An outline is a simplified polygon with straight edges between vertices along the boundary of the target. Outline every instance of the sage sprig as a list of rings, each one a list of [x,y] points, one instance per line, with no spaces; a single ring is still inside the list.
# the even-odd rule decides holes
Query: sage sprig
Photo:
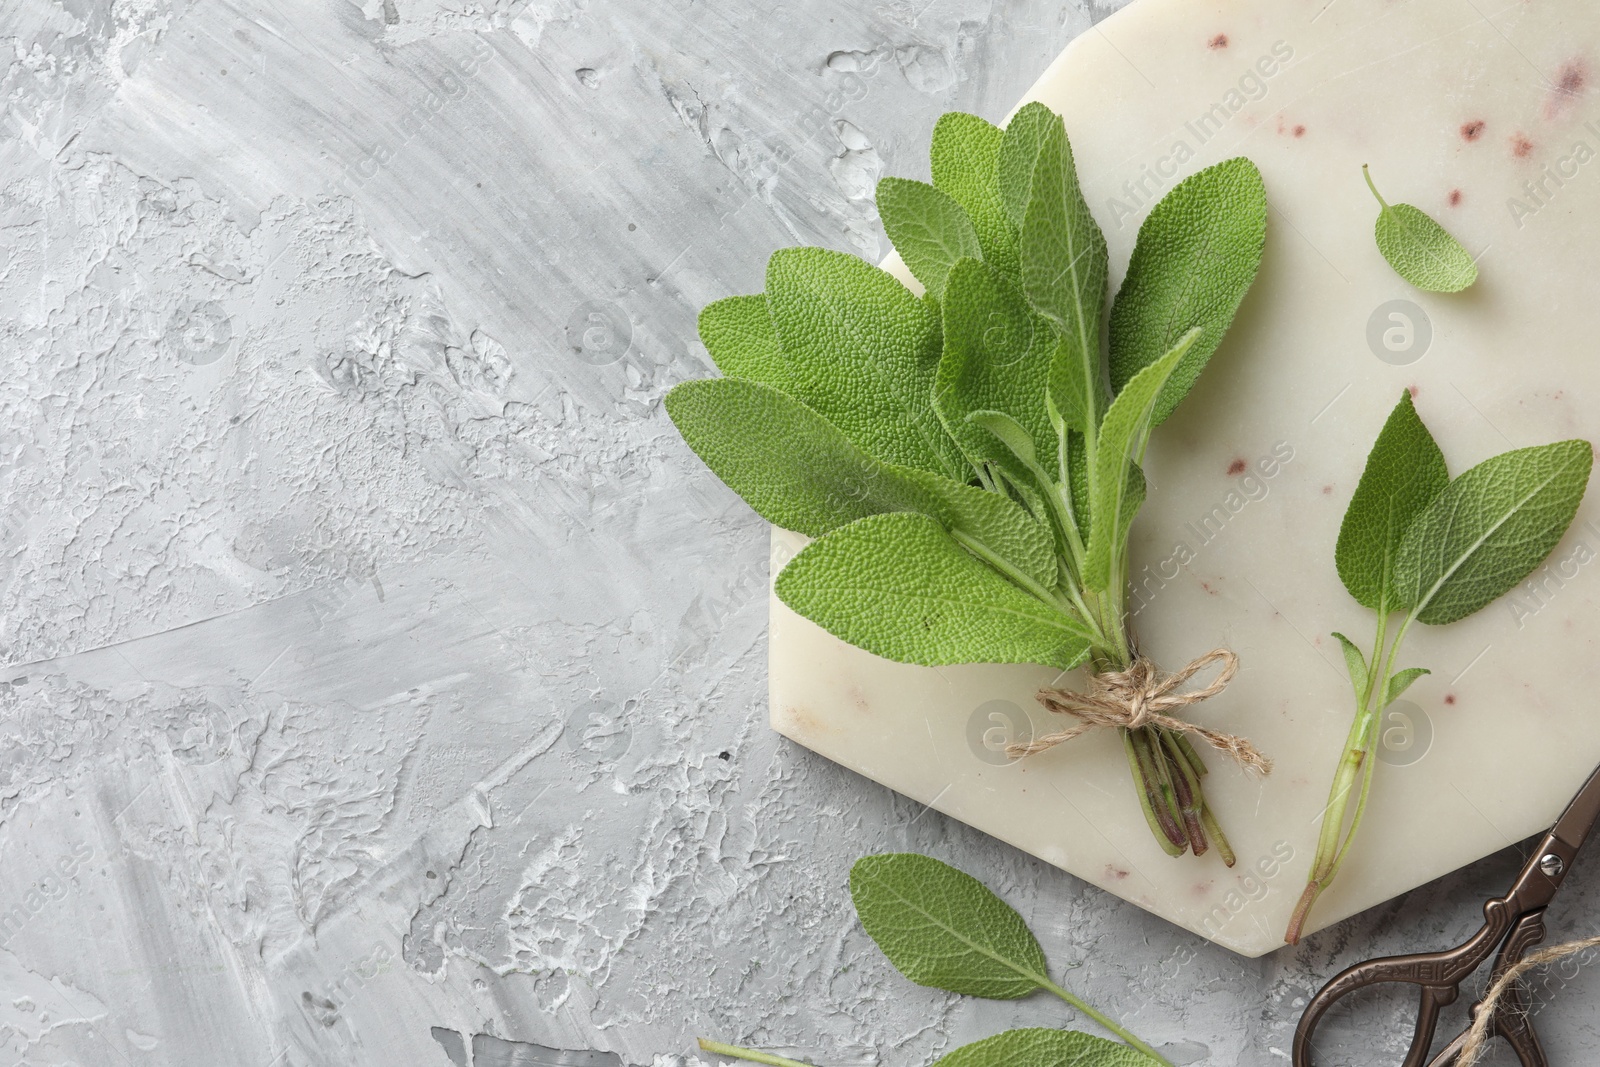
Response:
[[[877,192],[884,228],[925,293],[918,297],[887,272],[852,256],[816,248],[780,250],[769,262],[764,293],[719,300],[701,312],[700,335],[724,378],[680,384],[666,396],[666,409],[691,448],[765,519],[815,538],[778,576],[775,590],[784,603],[844,641],[891,660],[931,666],[968,662],[1036,663],[1124,676],[1140,657],[1128,629],[1129,531],[1148,489],[1141,468],[1151,431],[1174,411],[1214,353],[1259,268],[1267,222],[1260,172],[1245,158],[1230,159],[1185,178],[1159,203],[1141,226],[1124,283],[1107,310],[1108,248],[1083,196],[1063,121],[1043,105],[1029,104],[1002,130],[973,115],[947,113],[933,130],[930,183],[886,177]],[[1230,865],[1233,854],[1199,787],[1206,766],[1180,729],[1141,722],[1130,712],[1124,747],[1148,824],[1167,853],[1203,853],[1213,844]]]
[[[1441,449],[1420,419],[1409,391],[1403,393],[1376,440],[1342,523],[1335,550],[1338,574],[1352,597],[1376,614],[1376,633],[1370,657],[1346,636],[1337,633],[1358,710],[1333,782],[1307,887],[1290,921],[1285,941],[1298,942],[1313,904],[1336,876],[1362,820],[1376,764],[1374,753],[1382,712],[1427,670],[1419,667],[1396,669],[1400,647],[1414,622],[1441,626],[1473,614],[1515,587],[1548,557],[1570,525],[1585,492],[1594,454],[1588,441],[1572,440],[1510,451],[1491,458],[1450,480]]]
[[[1045,989],[1117,1036],[1119,1042],[1079,1032],[1037,1028],[1015,1029],[957,1048],[936,1061],[933,1067],[1173,1067],[1169,1062],[1124,1027],[1049,979],[1044,951],[1020,914],[975,878],[939,860],[918,854],[898,853],[864,857],[855,863],[850,874],[850,894],[864,929],[900,973],[916,984],[989,999],[1017,999]],[[701,1039],[700,1049],[775,1067],[811,1067],[804,1063],[762,1051]]]

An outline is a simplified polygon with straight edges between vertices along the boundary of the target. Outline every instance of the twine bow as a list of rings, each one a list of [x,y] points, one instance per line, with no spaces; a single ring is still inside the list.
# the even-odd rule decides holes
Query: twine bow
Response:
[[[1128,669],[1090,675],[1088,692],[1082,693],[1059,689],[1042,689],[1036,697],[1049,711],[1077,718],[1076,724],[1034,740],[1007,745],[1007,756],[1018,758],[1047,750],[1096,728],[1109,727],[1132,730],[1151,725],[1178,732],[1197,734],[1212,746],[1227,753],[1246,768],[1265,774],[1271,772],[1272,762],[1244,738],[1201,727],[1168,713],[1202,702],[1222,692],[1237,673],[1239,659],[1232,651],[1218,648],[1198,658],[1176,673],[1165,674],[1150,660],[1140,655]],[[1223,665],[1213,682],[1201,689],[1183,693],[1174,692],[1196,674],[1219,661]]]

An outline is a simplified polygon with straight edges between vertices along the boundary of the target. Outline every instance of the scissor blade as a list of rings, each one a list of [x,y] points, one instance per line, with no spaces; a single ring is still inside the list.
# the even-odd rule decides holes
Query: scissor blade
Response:
[[[1600,819],[1600,768],[1597,768],[1583,787],[1576,795],[1550,832],[1574,850],[1581,848]]]

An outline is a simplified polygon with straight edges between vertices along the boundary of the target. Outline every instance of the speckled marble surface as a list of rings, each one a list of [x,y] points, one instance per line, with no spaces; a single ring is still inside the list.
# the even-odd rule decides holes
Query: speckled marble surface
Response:
[[[847,3],[367,1],[6,0],[0,3],[0,354],[0,663],[0,1062],[42,1065],[515,1065],[682,1064],[697,1033],[787,1050],[824,1065],[912,1065],[1011,1024],[1060,1022],[1050,1003],[969,1003],[905,984],[849,919],[844,873],[857,854],[911,847],[980,873],[1031,919],[1063,979],[1186,1063],[1280,1065],[1298,1009],[1323,978],[1361,955],[1459,941],[1519,862],[1512,849],[1317,936],[1300,949],[1248,962],[780,739],[765,726],[767,531],[688,454],[659,409],[668,385],[710,371],[691,329],[701,303],[755,286],[768,252],[799,241],[881,256],[870,191],[880,173],[917,174],[931,122],[952,106],[1001,116],[1066,44],[1118,6],[929,0]],[[1539,1023],[1555,1063],[1585,1063],[1599,1042],[1591,967],[1541,979]],[[1557,938],[1600,926],[1600,876],[1581,864],[1551,920]],[[1371,1030],[1339,1062],[1373,1064],[1400,1039]]]

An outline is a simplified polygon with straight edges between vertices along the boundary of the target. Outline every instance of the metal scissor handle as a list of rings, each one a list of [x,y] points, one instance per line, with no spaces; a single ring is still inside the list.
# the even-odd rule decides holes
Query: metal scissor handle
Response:
[[[1537,1035],[1519,989],[1512,985],[1504,992],[1494,1008],[1494,1016],[1487,1029],[1487,1036],[1503,1038],[1518,1056],[1521,1067],[1548,1067],[1548,1061]],[[1531,946],[1541,942],[1545,937],[1544,908],[1523,916],[1516,922],[1497,956],[1490,980],[1491,985],[1520,960]],[[1468,1030],[1464,1030],[1426,1067],[1455,1067],[1467,1038]],[[1475,1023],[1482,1009],[1482,1004],[1474,1005],[1471,1015]]]
[[[1578,853],[1600,821],[1600,770],[1598,766],[1548,833],[1539,841],[1507,894],[1484,903],[1485,926],[1463,945],[1445,952],[1388,957],[1354,965],[1337,975],[1310,1001],[1297,1027],[1292,1047],[1292,1067],[1312,1067],[1311,1040],[1319,1021],[1336,1002],[1358,989],[1380,984],[1407,984],[1420,987],[1421,1002],[1413,1042],[1401,1067],[1455,1067],[1467,1034],[1460,1035],[1432,1060],[1426,1060],[1435,1036],[1440,1010],[1458,999],[1461,983],[1497,951],[1490,983],[1502,976],[1545,936],[1544,915]],[[1488,1031],[1510,1043],[1524,1067],[1548,1067],[1548,1062],[1528,1017],[1520,992],[1509,988],[1496,1005]],[[1481,1003],[1473,1008],[1474,1018],[1481,1010]]]
[[[1461,984],[1499,948],[1496,972],[1516,961],[1507,955],[1515,938],[1500,943],[1515,927],[1520,931],[1527,919],[1543,917],[1523,914],[1510,898],[1495,898],[1484,904],[1485,926],[1468,941],[1450,951],[1386,957],[1352,965],[1329,982],[1309,1003],[1296,1030],[1292,1048],[1293,1067],[1314,1067],[1311,1051],[1313,1035],[1322,1018],[1339,1000],[1360,989],[1383,984],[1402,984],[1420,987],[1420,1005],[1411,1047],[1399,1067],[1445,1067],[1454,1060],[1427,1060],[1436,1032],[1440,1010],[1458,999]],[[1547,1067],[1542,1059],[1525,1062],[1524,1067]]]

